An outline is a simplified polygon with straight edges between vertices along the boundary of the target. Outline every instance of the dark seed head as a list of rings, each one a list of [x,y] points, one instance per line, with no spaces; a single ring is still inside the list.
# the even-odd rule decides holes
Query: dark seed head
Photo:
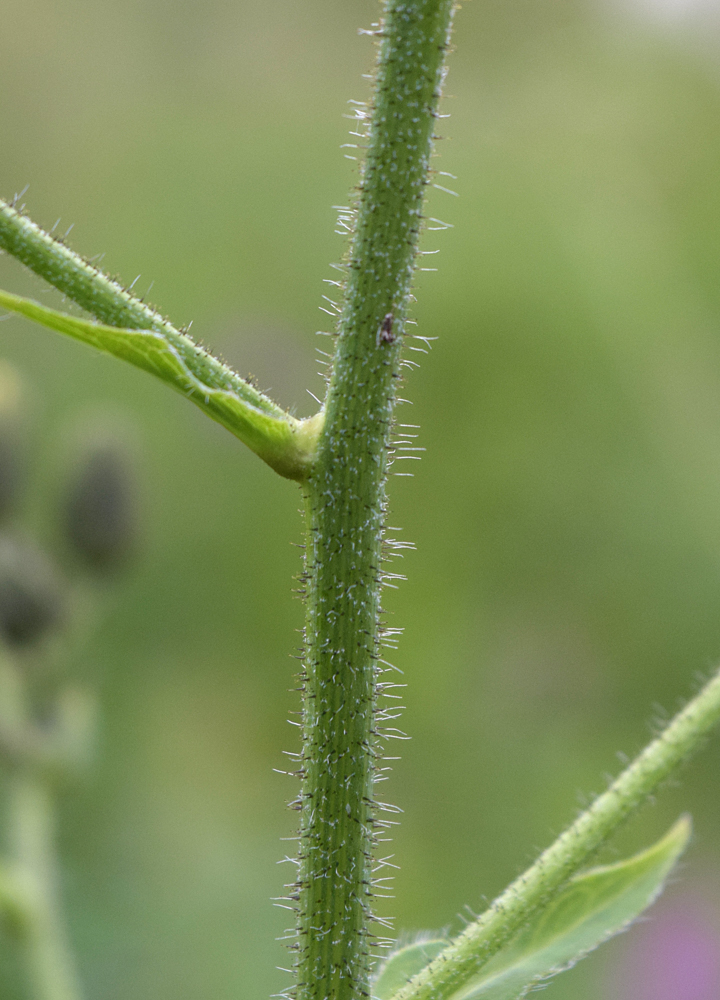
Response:
[[[38,641],[60,624],[63,610],[62,587],[54,569],[45,555],[30,542],[0,534],[0,637],[7,645],[15,647],[28,646]]]
[[[133,478],[128,457],[115,443],[97,444],[88,451],[77,469],[65,502],[64,519],[65,532],[73,548],[90,567],[99,571],[112,570],[124,563],[133,549],[136,536],[136,499]]]

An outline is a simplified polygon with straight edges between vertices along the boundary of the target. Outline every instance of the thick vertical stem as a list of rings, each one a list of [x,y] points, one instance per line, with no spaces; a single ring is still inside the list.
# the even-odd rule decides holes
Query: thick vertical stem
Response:
[[[433,131],[454,0],[389,1],[379,35],[381,45],[365,162],[333,370],[326,403],[326,419],[315,466],[304,487],[307,515],[307,606],[301,799],[300,866],[298,883],[297,1000],[351,1000],[368,994],[372,846],[378,822],[372,794],[378,735],[375,708],[386,468],[399,358],[432,147]]]

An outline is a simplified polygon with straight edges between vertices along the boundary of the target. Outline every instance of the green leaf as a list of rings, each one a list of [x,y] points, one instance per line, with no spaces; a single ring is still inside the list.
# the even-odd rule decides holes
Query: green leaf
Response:
[[[501,951],[484,967],[481,976],[453,995],[452,1000],[515,1000],[525,995],[533,984],[567,969],[607,939],[623,930],[653,902],[662,890],[665,880],[686,846],[691,833],[691,819],[684,815],[663,838],[647,850],[619,863],[589,870],[574,877],[543,911],[539,913],[508,947]]]
[[[68,315],[0,290],[0,306],[18,313],[45,326],[126,361],[156,376],[189,399],[215,420],[227,428],[280,474],[295,480],[304,480],[313,462],[316,444],[323,421],[323,411],[307,420],[298,420],[286,413],[234,373],[223,367],[221,385],[218,373],[222,365],[183,335],[177,335],[178,343],[173,343],[167,334],[145,329],[139,330],[120,329]]]
[[[375,1000],[390,1000],[393,995],[448,945],[448,941],[444,939],[431,939],[416,942],[402,948],[388,956],[379,967],[376,977],[372,985],[372,995]]]

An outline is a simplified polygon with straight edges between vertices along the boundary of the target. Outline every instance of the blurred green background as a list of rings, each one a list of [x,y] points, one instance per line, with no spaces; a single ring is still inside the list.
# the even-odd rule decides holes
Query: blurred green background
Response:
[[[464,905],[478,912],[574,815],[578,805],[648,739],[653,719],[673,711],[720,657],[720,31],[704,8],[629,6],[579,0],[475,0],[459,12],[437,167],[457,176],[458,199],[433,190],[429,212],[456,227],[424,237],[425,249],[442,249],[417,280],[419,333],[440,339],[407,384],[400,420],[418,424],[427,453],[412,479],[391,480],[391,522],[419,547],[404,560],[409,581],[386,598],[393,623],[407,628],[395,661],[407,674],[406,742],[386,794],[405,811],[395,838],[398,898],[381,906],[402,931],[461,927]],[[288,984],[280,935],[289,915],[271,906],[290,870],[276,865],[294,828],[293,781],[278,774],[298,737],[287,723],[303,607],[290,595],[301,536],[297,488],[276,477],[229,435],[147,376],[15,318],[0,324],[0,355],[16,364],[27,383],[28,485],[17,523],[63,557],[55,521],[68,429],[101,408],[131,421],[140,447],[144,541],[134,569],[102,599],[107,612],[71,669],[95,680],[104,713],[99,758],[90,779],[64,794],[60,821],[64,892],[88,1000],[218,1000],[269,996]],[[326,318],[317,308],[344,248],[331,206],[345,204],[358,172],[343,155],[350,99],[365,98],[373,46],[355,32],[378,17],[375,2],[216,0],[4,0],[0,36],[0,190],[5,198],[31,184],[23,200],[38,223],[73,229],[70,244],[88,256],[105,251],[104,264],[153,301],[296,412],[310,413],[321,388],[314,351]],[[720,991],[720,822],[720,739],[717,735],[674,785],[620,833],[604,858],[636,850],[661,834],[683,809],[692,811],[697,829],[682,875],[645,922],[548,987],[556,1000],[711,1000]],[[1,257],[0,286],[63,305],[14,261]],[[24,997],[10,949],[0,945],[1,1000]],[[663,994],[673,971],[690,962],[706,979]],[[671,971],[651,985],[664,960]]]

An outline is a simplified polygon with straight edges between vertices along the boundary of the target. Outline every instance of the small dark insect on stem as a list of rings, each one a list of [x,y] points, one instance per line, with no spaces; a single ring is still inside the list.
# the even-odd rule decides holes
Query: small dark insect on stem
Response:
[[[393,330],[393,313],[387,313],[384,317],[378,330],[376,342],[376,346],[386,343],[391,344],[395,342],[396,336]]]

